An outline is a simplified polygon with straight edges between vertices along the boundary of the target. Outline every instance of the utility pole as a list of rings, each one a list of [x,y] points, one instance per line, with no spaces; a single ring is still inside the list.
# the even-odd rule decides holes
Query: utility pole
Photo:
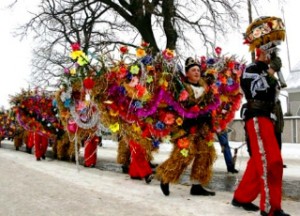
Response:
[[[248,16],[249,24],[251,24],[253,20],[252,15],[252,9],[251,0],[247,0],[248,6]],[[251,59],[253,63],[255,60],[255,53],[253,52],[251,52]]]

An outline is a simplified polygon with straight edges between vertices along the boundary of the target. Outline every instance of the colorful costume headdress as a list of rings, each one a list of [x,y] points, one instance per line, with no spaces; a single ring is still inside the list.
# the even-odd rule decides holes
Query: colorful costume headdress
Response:
[[[275,48],[276,50],[276,45],[278,45],[283,41],[285,40],[285,28],[284,24],[281,19],[277,17],[263,16],[254,20],[248,27],[245,34],[244,35],[244,40],[245,38],[244,44],[248,44],[249,46],[249,51],[254,51],[256,47],[257,48],[263,49],[269,52],[270,54]]]

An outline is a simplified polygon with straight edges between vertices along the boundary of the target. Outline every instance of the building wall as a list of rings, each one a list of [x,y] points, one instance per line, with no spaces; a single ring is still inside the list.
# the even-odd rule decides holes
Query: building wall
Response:
[[[297,115],[300,116],[300,109],[299,111],[300,107],[300,92],[295,92],[291,93],[292,92],[288,93],[289,101],[290,111],[292,115],[297,116]]]
[[[285,117],[284,120],[284,130],[282,135],[282,139],[284,143],[300,143],[300,118],[299,116],[297,117]],[[229,133],[229,140],[231,141],[235,141],[240,142],[245,141],[244,123],[242,119],[237,119],[230,123],[229,128],[233,130]]]

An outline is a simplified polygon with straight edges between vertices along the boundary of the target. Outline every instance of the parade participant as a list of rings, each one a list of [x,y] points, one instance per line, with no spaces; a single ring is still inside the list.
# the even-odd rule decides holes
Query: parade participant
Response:
[[[224,130],[218,133],[217,134],[218,139],[222,149],[222,153],[223,153],[227,169],[227,171],[234,174],[239,172],[239,171],[235,169],[235,163],[232,156],[230,146],[229,147],[228,134],[227,129]]]
[[[37,132],[38,131],[33,131],[31,137],[34,146],[35,152],[36,160],[39,161],[46,158],[46,153],[48,145],[48,136],[46,135],[42,135]]]
[[[32,149],[34,145],[33,138],[33,131],[26,130],[25,133],[24,139],[25,139],[26,148],[26,152],[30,154],[32,153]]]
[[[182,130],[184,135],[171,141],[175,144],[170,156],[168,159],[157,167],[156,172],[161,182],[160,185],[162,191],[167,197],[170,193],[169,188],[169,183],[177,183],[184,170],[193,162],[191,170],[191,174],[192,186],[190,192],[191,195],[215,196],[215,192],[204,189],[201,184],[207,184],[209,181],[213,163],[216,157],[216,154],[213,145],[209,146],[206,138],[211,132],[210,127],[211,119],[209,114],[193,119],[185,118],[182,125]],[[200,65],[192,57],[186,59],[185,66],[185,79],[183,84],[189,95],[184,105],[186,107],[191,107],[204,102],[205,104],[206,100],[210,100],[210,94],[207,93],[207,83],[201,78]],[[183,157],[181,144],[188,143],[189,153]]]
[[[244,113],[245,128],[249,142],[251,157],[249,158],[247,166],[242,179],[234,193],[234,197],[232,201],[232,205],[243,208],[249,211],[256,211],[261,210],[261,215],[288,216],[288,214],[284,213],[281,208],[282,188],[283,163],[279,147],[276,139],[274,125],[272,117],[272,113],[275,102],[277,81],[274,77],[275,70],[268,66],[270,60],[265,50],[256,48],[257,61],[251,64],[246,68],[241,77],[241,85],[247,101],[246,109]],[[260,194],[260,208],[252,203],[258,196]]]
[[[102,142],[102,138],[103,137],[94,135],[87,138],[84,143],[84,165],[85,167],[94,168],[96,164],[97,160],[97,150],[98,144]]]

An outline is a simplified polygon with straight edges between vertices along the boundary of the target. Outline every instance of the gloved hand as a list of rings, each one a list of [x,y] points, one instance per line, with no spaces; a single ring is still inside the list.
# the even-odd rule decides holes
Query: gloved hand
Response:
[[[273,56],[271,56],[270,67],[277,72],[281,70],[282,65],[282,61],[281,61],[280,57],[279,57],[275,55]]]

